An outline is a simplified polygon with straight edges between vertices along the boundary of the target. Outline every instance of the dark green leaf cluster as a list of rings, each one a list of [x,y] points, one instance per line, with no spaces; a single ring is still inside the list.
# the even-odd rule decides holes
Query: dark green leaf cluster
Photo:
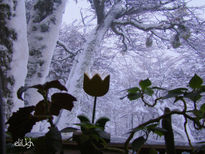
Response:
[[[48,97],[49,91],[51,88],[55,88],[59,90],[67,91],[67,90],[59,81],[55,80],[53,81],[47,82],[44,84],[40,84],[29,87],[22,87],[18,89],[17,95],[19,99],[23,100],[22,95],[26,90],[30,88],[34,88],[43,96],[43,100],[39,101],[36,106],[32,106],[21,108],[10,117],[7,123],[8,125],[9,123],[8,132],[11,134],[13,141],[24,138],[26,133],[30,132],[32,128],[35,123],[44,120],[48,120],[51,126],[49,129],[48,133],[44,136],[37,139],[38,140],[36,148],[34,149],[38,154],[43,153],[53,153],[59,151],[61,147],[61,136],[60,132],[54,125],[52,121],[53,117],[53,115],[58,115],[61,109],[65,109],[71,111],[73,107],[73,101],[76,101],[76,98],[71,95],[67,93],[54,93],[51,97],[51,98]]]
[[[201,94],[205,92],[205,85],[203,85],[203,80],[196,73],[191,79],[187,87],[180,87],[175,89],[167,90],[163,88],[159,87],[151,87],[152,83],[149,79],[139,81],[139,86],[141,87],[134,87],[126,90],[128,92],[127,96],[129,100],[134,100],[141,99],[144,104],[150,107],[154,107],[158,102],[159,100],[163,100],[167,99],[174,98],[174,103],[178,102],[183,104],[181,110],[174,110],[164,114],[154,119],[152,119],[144,123],[133,129],[130,133],[130,135],[125,144],[125,151],[128,146],[129,141],[133,138],[134,134],[139,131],[144,131],[145,135],[146,136],[140,136],[139,138],[135,139],[133,143],[132,144],[132,148],[136,151],[140,150],[139,149],[146,141],[150,132],[152,132],[160,136],[165,135],[167,130],[163,128],[157,127],[158,124],[155,124],[168,117],[172,117],[170,116],[174,114],[183,116],[185,120],[184,125],[184,130],[186,135],[191,146],[191,142],[189,138],[189,134],[187,132],[186,127],[188,120],[192,121],[195,129],[199,130],[200,129],[204,129],[205,127],[205,104],[201,102],[200,101],[203,96],[204,95]],[[155,90],[160,90],[168,92],[164,95],[158,98],[156,98],[154,103],[149,103],[144,99],[144,95],[151,96],[152,96]],[[192,106],[192,108],[190,111],[190,106]],[[189,105],[189,111],[188,108],[188,103]]]
[[[106,132],[105,131],[105,125],[109,120],[108,118],[104,117],[99,118],[96,122],[95,124],[91,123],[89,119],[85,116],[83,115],[79,115],[78,118],[80,121],[81,122],[75,125],[80,126],[80,130],[81,130],[79,133],[78,129],[70,127],[65,128],[60,132],[74,132],[73,140],[77,142],[79,144],[80,150],[82,154],[86,154],[90,153],[101,154],[102,152],[102,151],[110,141],[110,134]]]

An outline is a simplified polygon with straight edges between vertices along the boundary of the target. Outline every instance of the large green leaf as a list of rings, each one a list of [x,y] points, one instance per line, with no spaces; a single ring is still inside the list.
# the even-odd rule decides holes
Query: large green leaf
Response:
[[[47,82],[44,84],[39,84],[31,86],[27,87],[29,86],[23,86],[18,89],[17,93],[17,97],[22,100],[23,100],[22,95],[24,92],[30,88],[34,88],[37,89],[38,92],[43,96],[49,92],[47,91],[51,88],[55,88],[61,90],[67,91],[66,87],[61,84],[58,80],[54,80],[54,81]]]
[[[84,115],[79,115],[77,116],[81,123],[90,123],[90,121],[88,117]]]
[[[46,102],[43,100],[41,101],[36,105],[35,109],[34,116],[41,118],[43,119],[41,120],[47,119],[49,115],[48,114],[48,109],[46,105]],[[49,103],[48,105],[50,105]]]
[[[134,151],[138,151],[142,146],[142,144],[143,146],[146,141],[144,137],[142,136],[137,138],[132,142],[132,148]]]
[[[109,120],[110,119],[106,117],[102,117],[100,118],[96,121],[95,125],[100,127],[100,129],[101,127],[103,131],[105,129],[105,125]]]
[[[18,140],[20,138],[24,138],[25,134],[31,131],[31,130],[33,126],[38,120],[38,119],[34,117],[34,116],[30,113],[34,111],[35,107],[33,106],[28,106],[30,107],[19,108],[19,110],[18,111],[13,113],[13,114],[9,119],[6,124],[9,124],[8,131],[9,132],[10,132],[14,141]]]
[[[74,105],[73,106],[73,101],[76,101],[76,98],[69,94],[65,93],[56,93],[52,95],[51,98],[51,109],[50,109],[52,114],[54,115],[58,115],[61,109],[65,109],[71,111]]]
[[[196,73],[193,78],[192,76],[192,78],[189,83],[189,85],[192,89],[199,88],[202,86],[203,81]]]
[[[143,90],[148,87],[152,84],[150,80],[148,79],[144,80],[141,80],[139,83],[139,84],[142,89]]]

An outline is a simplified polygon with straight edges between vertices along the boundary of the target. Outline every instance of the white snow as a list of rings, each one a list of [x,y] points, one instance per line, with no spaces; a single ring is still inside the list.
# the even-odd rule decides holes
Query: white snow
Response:
[[[11,66],[11,70],[10,75],[15,77],[15,83],[13,87],[12,86],[13,94],[13,98],[14,106],[11,111],[15,111],[20,107],[24,106],[24,103],[17,98],[17,94],[16,93],[18,89],[22,86],[24,86],[24,83],[27,72],[28,52],[27,32],[27,27],[25,13],[25,4],[24,0],[18,0],[16,9],[14,13],[15,13],[15,16],[13,17],[12,18],[8,24],[10,28],[13,28],[17,34],[17,40],[13,42],[13,54]]]

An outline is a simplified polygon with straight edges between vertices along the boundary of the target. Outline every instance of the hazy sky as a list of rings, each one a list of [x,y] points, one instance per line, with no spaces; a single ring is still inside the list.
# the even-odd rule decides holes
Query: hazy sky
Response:
[[[89,5],[87,0],[80,0],[77,4],[72,0],[68,0],[65,12],[63,17],[63,21],[64,23],[68,23],[68,24],[73,22],[75,20],[79,20],[80,18],[80,9],[82,8],[84,9],[89,8]],[[187,0],[189,5],[192,6],[205,6],[205,0]]]

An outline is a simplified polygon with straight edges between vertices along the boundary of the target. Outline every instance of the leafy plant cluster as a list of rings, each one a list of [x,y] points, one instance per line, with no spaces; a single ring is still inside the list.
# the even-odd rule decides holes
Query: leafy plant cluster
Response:
[[[73,106],[73,101],[76,101],[76,98],[69,94],[64,92],[55,93],[49,97],[49,91],[52,87],[53,88],[63,91],[67,91],[67,90],[59,81],[55,80],[54,81],[46,82],[46,83],[42,85],[40,84],[29,87],[22,87],[18,90],[17,95],[19,99],[23,100],[22,95],[26,90],[30,88],[34,88],[43,96],[43,100],[39,101],[35,106],[31,106],[20,108],[18,111],[13,113],[13,114],[7,122],[6,124],[9,124],[8,131],[12,137],[13,141],[17,141],[18,139],[22,139],[24,138],[26,133],[30,132],[33,126],[38,122],[43,120],[47,120],[50,125],[49,130],[45,135],[45,136],[34,139],[34,149],[31,149],[36,153],[41,154],[50,153],[54,153],[58,151],[62,148],[62,139],[60,131],[57,128],[53,123],[53,115],[57,116],[62,108],[71,111],[74,105]],[[14,147],[10,147],[8,152],[19,151],[26,150],[21,147],[18,148]]]
[[[13,113],[12,117],[8,120],[7,124],[9,124],[8,131],[11,135],[14,141],[20,138],[24,138],[26,133],[30,132],[34,124],[39,121],[47,120],[50,125],[49,130],[44,136],[33,139],[35,146],[33,150],[34,152],[39,154],[44,153],[54,153],[62,150],[62,140],[61,133],[68,132],[73,132],[72,140],[77,143],[82,154],[101,154],[106,150],[114,151],[118,153],[129,153],[129,147],[130,141],[133,152],[139,152],[141,148],[147,141],[151,132],[160,136],[164,136],[167,152],[169,154],[175,154],[174,135],[172,128],[171,115],[180,115],[184,117],[184,131],[191,147],[192,146],[186,126],[190,120],[197,131],[205,128],[205,103],[199,103],[205,91],[205,85],[203,85],[203,81],[196,73],[189,82],[188,87],[180,87],[175,89],[169,90],[159,87],[154,87],[149,79],[139,81],[139,86],[127,89],[127,94],[124,98],[126,97],[131,100],[136,100],[141,99],[146,106],[153,107],[161,100],[164,104],[166,99],[174,98],[174,103],[181,103],[184,107],[180,110],[170,110],[169,108],[165,108],[164,114],[158,117],[145,122],[139,125],[130,131],[127,139],[124,145],[124,150],[110,147],[107,145],[110,141],[110,134],[105,131],[105,125],[110,120],[106,117],[102,117],[95,121],[95,114],[97,99],[97,97],[101,97],[107,93],[109,88],[109,81],[110,77],[108,75],[103,81],[98,74],[94,75],[91,79],[86,73],[84,76],[83,90],[89,95],[94,97],[92,122],[84,115],[79,115],[78,118],[81,122],[74,125],[81,127],[80,129],[72,127],[67,127],[59,131],[52,121],[54,115],[58,115],[61,109],[65,109],[71,111],[73,107],[73,101],[76,101],[76,98],[66,92],[55,93],[49,97],[49,89],[54,88],[63,91],[67,91],[67,89],[57,80],[46,83],[42,85],[36,85],[29,87],[22,87],[17,91],[18,98],[23,100],[22,95],[28,88],[36,88],[43,98],[36,106],[30,106],[21,108],[16,112]],[[152,103],[148,102],[146,98],[152,96],[156,90],[165,91],[166,94],[158,98]],[[143,131],[144,135],[134,138],[135,134],[139,131]],[[26,150],[21,148],[10,148],[10,152],[12,150]],[[151,153],[156,153],[156,150],[151,149]],[[203,144],[200,148],[204,148]]]
[[[125,143],[125,148],[126,154],[128,151],[128,145],[133,138],[136,132],[140,131],[144,131],[146,134],[137,138],[132,142],[132,146],[135,151],[139,151],[140,147],[145,143],[148,137],[151,132],[156,134],[160,136],[165,135],[165,143],[170,141],[166,141],[166,134],[174,133],[169,131],[173,128],[160,127],[160,123],[161,121],[163,126],[163,122],[167,119],[171,122],[171,115],[180,115],[184,117],[184,131],[186,135],[190,145],[192,147],[191,141],[188,133],[187,128],[188,121],[192,122],[195,129],[200,130],[205,128],[205,103],[201,104],[200,101],[205,91],[205,85],[203,85],[203,81],[196,73],[189,82],[188,87],[180,87],[175,89],[169,90],[159,87],[152,87],[152,82],[148,79],[139,81],[139,87],[134,87],[126,90],[128,92],[127,96],[130,100],[134,100],[141,99],[143,103],[147,106],[152,107],[156,106],[160,99],[164,104],[166,99],[174,98],[174,103],[181,103],[183,107],[181,110],[170,110],[169,108],[165,108],[164,114],[154,119],[152,119],[138,126],[131,131],[130,134]],[[156,90],[166,91],[165,95],[155,99],[155,100],[152,104],[148,102],[145,98],[153,95]],[[167,140],[174,140],[174,137],[169,136]],[[169,149],[166,150],[169,151]]]

